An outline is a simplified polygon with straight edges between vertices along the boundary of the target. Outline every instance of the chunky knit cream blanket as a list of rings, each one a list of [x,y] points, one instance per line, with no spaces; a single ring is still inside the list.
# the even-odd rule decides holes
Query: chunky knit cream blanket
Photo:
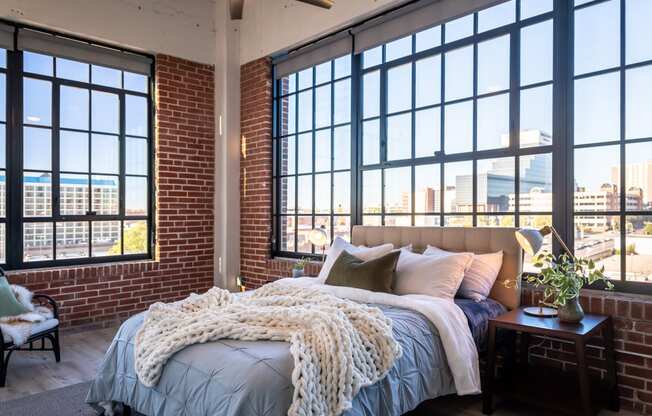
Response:
[[[293,401],[287,415],[338,415],[351,406],[353,398],[361,387],[373,384],[384,377],[401,353],[400,345],[393,339],[391,322],[379,309],[334,296],[315,289],[294,287],[279,282],[266,285],[246,296],[237,297],[220,288],[213,288],[201,295],[194,294],[182,301],[171,304],[158,303],[151,306],[135,339],[135,366],[140,382],[147,386],[155,386],[166,362],[174,353],[189,345],[222,339],[255,340],[273,340],[289,342],[294,362],[292,381],[294,388]]]

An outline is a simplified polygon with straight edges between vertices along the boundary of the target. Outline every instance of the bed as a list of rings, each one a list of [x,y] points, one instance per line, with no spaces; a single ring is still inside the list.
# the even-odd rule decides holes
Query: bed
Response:
[[[291,403],[293,388],[290,377],[294,364],[286,342],[222,340],[189,346],[175,354],[168,362],[157,385],[151,389],[139,383],[134,370],[134,337],[143,321],[143,313],[126,320],[116,334],[87,396],[87,402],[93,404],[110,401],[124,404],[133,410],[146,415],[264,415],[268,416],[285,415]],[[377,306],[392,320],[394,337],[402,347],[403,353],[385,378],[373,385],[362,388],[345,415],[399,415],[414,409],[423,401],[440,396],[457,393],[456,380],[445,345],[447,338],[428,315],[397,302],[373,302],[382,298],[370,297],[368,302]],[[503,265],[489,299],[479,303],[464,299],[455,299],[456,310],[463,312],[469,335],[480,352],[485,347],[487,319],[519,306],[520,290],[517,286],[503,284],[519,275],[522,267],[522,254],[511,228],[467,228],[355,226],[352,231],[352,244],[374,246],[389,242],[400,248],[411,243],[416,252],[429,244],[451,251],[468,251],[480,254],[503,250]],[[477,367],[477,354],[474,362],[465,364]]]

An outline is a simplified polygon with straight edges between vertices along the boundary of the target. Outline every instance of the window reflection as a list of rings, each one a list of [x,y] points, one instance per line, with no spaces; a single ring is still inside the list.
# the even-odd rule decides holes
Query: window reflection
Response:
[[[411,212],[412,202],[411,193],[412,195],[411,180],[411,168],[407,167],[399,168],[385,169],[385,204],[384,209],[385,213],[407,213]]]

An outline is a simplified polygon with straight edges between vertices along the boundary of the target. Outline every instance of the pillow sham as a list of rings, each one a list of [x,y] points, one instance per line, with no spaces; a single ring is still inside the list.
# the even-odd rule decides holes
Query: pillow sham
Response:
[[[391,293],[394,280],[394,274],[401,250],[392,251],[382,256],[365,261],[343,250],[334,263],[325,282],[326,285],[343,286],[368,290],[376,292],[380,292]]]
[[[459,296],[479,302],[484,300],[488,297],[502,266],[503,256],[503,250],[494,253],[480,254],[475,254],[472,262],[470,266],[466,271],[458,292]],[[437,247],[428,245],[427,249],[424,251],[424,255],[438,257],[443,257],[459,253],[443,250]]]
[[[317,278],[321,284],[325,282],[333,265],[341,253],[345,250],[362,260],[370,260],[374,258],[380,257],[388,253],[394,249],[393,244],[389,243],[373,247],[355,246],[349,243],[340,237],[336,237],[332,244],[326,252],[326,258]]]
[[[17,300],[11,287],[5,276],[0,276],[0,318],[19,315],[30,312],[30,311]]]
[[[437,257],[414,253],[402,248],[396,269],[396,277],[394,287],[394,293],[398,295],[415,294],[425,295],[452,300],[460,287],[465,271],[473,259],[473,255],[469,253],[456,253],[452,255]]]

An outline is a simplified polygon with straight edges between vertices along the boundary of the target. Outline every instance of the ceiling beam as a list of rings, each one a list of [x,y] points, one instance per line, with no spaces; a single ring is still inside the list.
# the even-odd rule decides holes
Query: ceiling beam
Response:
[[[244,0],[230,0],[230,18],[233,20],[241,20],[243,15]]]
[[[329,9],[333,6],[334,2],[334,0],[298,0],[298,1],[313,5],[327,9]]]

